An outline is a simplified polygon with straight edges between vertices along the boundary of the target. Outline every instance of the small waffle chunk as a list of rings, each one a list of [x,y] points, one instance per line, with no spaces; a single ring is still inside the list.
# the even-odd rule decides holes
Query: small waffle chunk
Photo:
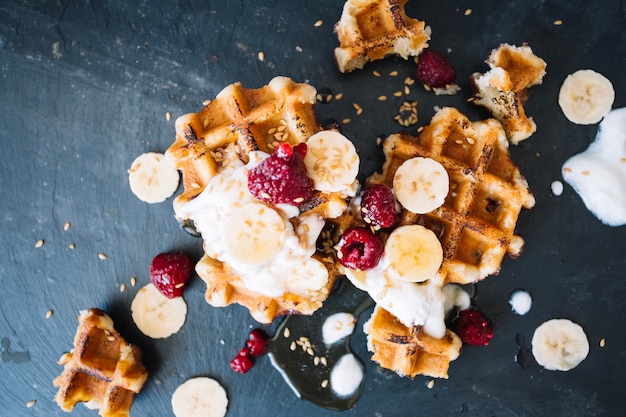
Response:
[[[434,338],[425,333],[420,326],[406,327],[394,316],[379,306],[376,306],[370,319],[364,325],[364,330],[367,335],[368,350],[373,352],[372,360],[382,367],[393,371],[402,376],[407,376],[413,378],[417,375],[423,375],[438,378],[448,378],[448,371],[450,362],[458,358],[462,347],[462,342],[458,336],[447,329],[445,336],[440,339]]]
[[[471,78],[475,91],[473,102],[487,109],[504,127],[508,139],[511,143],[516,144],[530,137],[537,129],[533,119],[527,116],[523,106],[528,96],[528,88],[535,85],[541,84],[546,71],[546,62],[535,55],[530,47],[526,45],[518,47],[507,44],[502,44],[497,48],[492,50],[486,62],[492,68],[484,74],[474,73]]]
[[[375,174],[368,179],[368,183],[384,183],[391,187],[396,169],[406,160],[416,156],[433,158],[442,164],[448,173],[450,180],[450,191],[443,205],[430,213],[416,214],[403,209],[400,224],[420,224],[434,231],[442,243],[444,258],[439,273],[444,277],[444,283],[472,283],[499,272],[502,260],[506,254],[515,257],[520,254],[524,243],[523,238],[513,233],[521,208],[533,208],[535,201],[525,179],[510,157],[505,133],[500,123],[494,119],[472,122],[455,108],[442,108],[416,137],[404,133],[391,135],[385,139],[383,146],[386,159],[382,172]]]
[[[411,56],[418,56],[428,45],[430,38],[430,28],[426,26],[424,22],[408,17],[403,9],[408,0],[348,0],[344,6],[341,18],[335,25],[335,29],[340,45],[334,51],[337,64],[341,72],[349,72],[353,70],[362,68],[367,62],[382,59],[390,55],[398,55],[405,59]]]
[[[55,400],[64,411],[72,411],[76,403],[83,402],[89,408],[99,409],[99,415],[103,417],[123,417],[128,416],[136,393],[139,393],[147,379],[148,375],[141,361],[141,353],[138,347],[127,343],[114,328],[112,319],[103,311],[98,309],[90,309],[81,312],[78,319],[79,323],[75,337],[73,350],[61,357],[59,364],[64,366],[64,370],[53,382],[54,386],[59,388]]]

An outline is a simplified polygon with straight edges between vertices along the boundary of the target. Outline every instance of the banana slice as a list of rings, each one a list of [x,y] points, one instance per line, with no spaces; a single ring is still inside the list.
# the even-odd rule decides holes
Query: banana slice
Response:
[[[176,417],[222,417],[226,414],[228,403],[227,395],[223,387],[216,380],[206,377],[196,377],[188,380],[177,387],[172,396],[171,401],[173,412]]]
[[[226,251],[231,260],[245,264],[260,265],[272,259],[280,250],[284,242],[284,237],[288,230],[287,222],[276,210],[256,201],[242,206],[234,211],[226,221],[224,228],[224,242]]]
[[[128,171],[130,187],[133,194],[143,201],[149,203],[159,203],[164,201],[172,195],[178,187],[180,178],[178,171],[168,163],[163,154],[154,152],[149,152],[141,155],[136,158]]]
[[[439,269],[443,260],[443,250],[440,242],[434,233],[430,230],[420,225],[405,225],[397,228],[391,233],[385,245],[385,256],[388,267],[388,272],[391,277],[405,281],[412,282],[422,282],[433,277]]]
[[[131,304],[131,313],[133,320],[141,332],[147,336],[156,339],[166,338],[179,331],[185,322],[187,311],[187,305],[182,297],[178,297],[170,299],[161,294],[153,284],[148,284],[137,292]]]
[[[352,142],[337,131],[330,130],[319,132],[311,136],[307,142],[307,152],[304,159],[309,177],[314,181],[315,189],[324,192],[330,192],[355,191],[355,183],[359,169],[360,159]]]
[[[564,114],[571,122],[584,125],[597,123],[610,111],[614,101],[615,95],[614,89],[612,83],[604,76],[592,70],[580,70],[567,76],[561,87],[558,102]]]
[[[408,210],[414,213],[423,214],[430,212],[441,206],[444,202],[449,190],[449,177],[444,167],[438,162],[430,158],[416,157],[404,162],[397,170],[394,176],[393,183],[394,192],[399,203]]]
[[[532,352],[538,364],[549,370],[554,370],[567,371],[573,369],[587,357],[589,350],[589,343],[585,333],[581,326],[566,319],[553,319],[545,322],[538,327],[535,331],[532,340]]]

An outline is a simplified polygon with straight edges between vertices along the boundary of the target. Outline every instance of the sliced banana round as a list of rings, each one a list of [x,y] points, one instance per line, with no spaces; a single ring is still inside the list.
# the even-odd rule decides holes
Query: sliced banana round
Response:
[[[180,178],[179,172],[169,163],[163,154],[154,152],[149,152],[141,155],[136,158],[128,171],[130,187],[133,194],[143,201],[149,203],[159,203],[164,201],[172,195],[178,187]]]
[[[173,412],[176,417],[222,417],[226,414],[228,403],[228,398],[225,390],[220,383],[211,378],[205,377],[194,377],[186,381],[177,387],[172,396],[171,401]]]
[[[360,159],[353,143],[339,132],[332,130],[318,132],[311,136],[306,143],[307,151],[304,160],[308,175],[314,182],[315,189],[324,192],[339,192],[353,189],[359,170]]]
[[[185,322],[187,311],[187,305],[182,297],[177,297],[170,299],[161,294],[155,286],[150,283],[140,289],[135,296],[131,304],[131,314],[133,320],[141,332],[147,336],[156,339],[166,338],[178,332],[182,327]]]
[[[226,253],[230,259],[244,264],[261,265],[272,259],[280,250],[283,245],[285,236],[288,231],[287,221],[274,209],[260,202],[252,202],[244,205],[236,210],[229,216],[224,225],[224,241]]]
[[[399,203],[405,208],[413,213],[424,214],[432,211],[441,206],[444,202],[449,190],[449,178],[446,170],[440,163],[430,158],[418,157],[414,157],[404,162],[397,170],[393,179],[393,189]]]
[[[615,97],[615,92],[612,84],[606,77],[593,70],[587,69],[578,71],[567,76],[561,87],[558,100],[560,106],[564,114],[571,122],[584,125],[597,123],[611,110]]]
[[[532,340],[532,352],[538,364],[549,370],[567,371],[573,369],[587,357],[589,350],[589,343],[586,335],[581,326],[567,319],[552,319],[543,323],[535,330]]]
[[[385,245],[385,259],[387,263],[387,270],[389,275],[394,278],[410,282],[422,282],[435,276],[443,261],[443,251],[441,243],[432,231],[420,225],[405,225],[397,228],[390,234]]]

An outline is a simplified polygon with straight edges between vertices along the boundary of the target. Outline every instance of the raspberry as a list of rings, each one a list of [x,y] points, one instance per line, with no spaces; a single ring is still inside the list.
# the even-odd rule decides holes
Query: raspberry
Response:
[[[417,63],[416,75],[419,81],[424,84],[434,88],[444,87],[455,82],[456,72],[450,61],[440,52],[433,50],[425,50],[420,56]]]
[[[250,332],[249,338],[246,343],[246,347],[250,355],[257,357],[263,355],[265,351],[268,341],[268,336],[263,330],[255,329]]]
[[[382,228],[388,228],[394,225],[398,218],[398,213],[396,200],[391,190],[386,186],[382,184],[374,184],[364,192],[361,202],[361,212],[363,220],[367,223],[373,226],[376,230]]]
[[[236,372],[244,374],[248,372],[252,369],[253,365],[253,361],[249,356],[250,354],[247,348],[243,347],[238,353],[230,362],[230,367]]]
[[[458,316],[452,323],[454,330],[457,333],[464,343],[478,346],[483,345],[487,345],[493,336],[493,331],[491,321],[481,312],[475,308],[470,308],[465,310],[460,311]]]
[[[182,253],[159,253],[152,261],[149,270],[151,283],[165,296],[171,299],[183,295],[185,285],[191,274],[193,264],[190,258],[186,255]]]
[[[258,165],[248,172],[248,189],[254,197],[266,203],[275,204],[284,203],[296,206],[312,197],[313,191],[313,182],[307,175],[306,167],[303,160],[306,150],[306,144],[302,143],[293,148],[288,143],[281,143],[276,148],[275,152]]]
[[[335,249],[337,258],[342,265],[348,268],[358,270],[365,270],[373,268],[378,264],[383,252],[383,244],[379,237],[372,232],[369,228],[361,227],[354,227],[347,230],[341,237]]]

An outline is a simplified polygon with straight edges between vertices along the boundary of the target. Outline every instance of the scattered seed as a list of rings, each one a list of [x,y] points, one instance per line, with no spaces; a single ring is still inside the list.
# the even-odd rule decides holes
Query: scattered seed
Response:
[[[122,283],[120,286],[120,292],[125,292],[125,291],[127,287],[125,283]]]
[[[347,124],[351,122],[351,119],[349,118],[344,118],[343,120],[342,118],[342,123],[345,124]]]
[[[572,172],[571,168],[567,167],[566,167],[562,169],[564,170],[562,171],[567,172]]]
[[[471,15],[472,13],[472,9],[469,8],[465,10],[464,15],[467,16]]]
[[[325,366],[327,366],[327,358],[325,357],[321,357],[320,360],[321,364]]]
[[[108,337],[107,335],[107,340],[113,342],[111,341],[115,341],[115,336],[111,335],[109,335]]]
[[[265,57],[265,55],[263,51],[259,51],[257,56],[260,61],[264,61]]]
[[[394,77],[398,75],[398,71],[394,70],[395,71],[391,71],[389,74],[389,76]]]
[[[290,349],[291,351],[295,351],[297,347],[296,342],[292,342],[290,345]]]
[[[410,86],[415,84],[415,79],[411,77],[406,77],[404,83],[406,85]]]
[[[427,384],[427,388],[430,389],[432,389],[434,386],[435,382],[434,380],[430,380]]]
[[[285,328],[283,332],[283,336],[286,338],[289,338],[290,334],[290,330],[289,328]]]
[[[319,20],[315,22],[314,25],[315,27],[319,27],[322,26],[323,22],[322,20]]]
[[[298,52],[302,52],[303,50],[300,46],[296,46],[295,50]]]
[[[381,101],[386,101],[387,99],[388,98],[384,95],[382,95],[378,97],[378,100]]]
[[[474,145],[475,144],[475,140],[472,138],[468,137],[467,139],[466,137],[467,142],[471,145]]]
[[[46,313],[45,317],[46,317],[47,320],[49,318],[52,317],[53,313],[53,310],[48,310]]]
[[[314,365],[317,366],[318,366],[320,362],[320,358],[317,356],[315,356],[314,359]]]
[[[329,383],[330,382],[326,379],[322,381],[321,386],[323,388],[327,388],[327,387]]]
[[[34,400],[31,400],[26,403],[26,407],[29,408],[33,407],[36,403],[36,400],[32,399]]]
[[[341,100],[343,97],[343,93],[339,93],[335,95],[335,99],[337,100]]]
[[[43,239],[39,239],[35,244],[35,247],[38,248],[42,247],[44,245],[44,241]]]
[[[586,176],[590,175],[590,171],[586,170],[585,170],[580,173],[585,176]]]
[[[130,279],[131,286],[134,287],[136,286],[137,281],[136,277],[132,276]]]
[[[557,26],[559,26],[563,24],[563,21],[560,19],[558,19],[554,21],[553,24]]]
[[[166,116],[166,120],[169,121],[171,120],[171,113],[168,111],[165,116]]]
[[[603,347],[601,348],[605,347],[606,343],[606,339],[604,338],[602,338],[599,343],[600,347]]]
[[[209,105],[211,102],[211,100],[209,99],[205,100],[201,103],[205,106]]]
[[[402,96],[403,92],[402,94],[402,91],[397,91],[392,94],[396,97],[398,97]]]
[[[107,256],[103,253],[99,253],[98,256],[100,260],[106,260],[107,258]]]
[[[373,73],[374,76],[379,77],[381,76],[380,72],[376,70],[374,70]]]
[[[307,354],[311,355],[309,356],[314,356],[314,352],[312,348],[310,348],[310,347],[306,349]]]
[[[317,95],[316,97],[318,101],[324,104],[331,102],[333,98],[333,94],[331,89],[329,88],[322,88],[318,90]]]
[[[74,250],[76,246],[74,243],[72,243],[68,245],[69,249]]]
[[[66,222],[64,225],[64,231],[66,231],[70,229],[71,225],[71,223],[70,222]]]
[[[405,86],[404,89],[404,93],[407,95],[411,94],[410,93],[410,88],[407,86]]]

